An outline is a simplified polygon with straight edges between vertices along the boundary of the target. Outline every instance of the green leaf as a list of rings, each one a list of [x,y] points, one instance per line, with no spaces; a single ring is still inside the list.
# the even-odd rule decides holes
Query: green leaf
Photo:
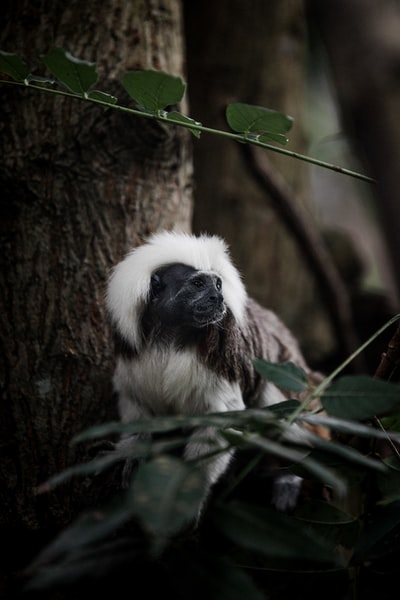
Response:
[[[74,465],[55,475],[37,488],[37,492],[42,493],[50,490],[76,476],[81,476],[92,475],[103,470],[117,462],[121,461],[123,458],[127,458],[126,453],[125,455],[115,451],[99,457],[87,462],[81,463]]]
[[[262,134],[257,136],[257,141],[263,143],[268,143],[272,141],[275,141],[283,145],[287,145],[289,141],[289,140],[286,136],[282,134],[264,133]]]
[[[339,543],[347,548],[353,548],[354,544],[359,536],[360,528],[359,520],[351,515],[347,514],[336,507],[324,501],[308,499],[297,507],[294,514],[295,518],[301,521],[317,534],[327,540],[330,540],[335,547]]]
[[[55,475],[49,479],[43,484],[39,485],[37,489],[39,493],[46,492],[76,476],[80,476],[93,475],[103,471],[118,462],[130,459],[141,459],[163,453],[167,453],[183,447],[187,442],[187,437],[173,437],[167,436],[166,439],[161,439],[156,441],[139,437],[133,440],[131,444],[127,444],[120,448],[116,448],[112,450],[101,452],[92,460],[74,465]]]
[[[274,404],[268,407],[268,411],[275,415],[279,418],[285,418],[289,416],[296,410],[297,410],[300,405],[300,401],[293,399],[288,400]]]
[[[132,517],[129,505],[124,498],[105,508],[99,508],[94,511],[81,514],[72,524],[67,527],[40,552],[29,566],[29,570],[34,576],[28,583],[28,589],[38,589],[55,586],[54,584],[69,584],[81,575],[98,575],[99,566],[102,562],[105,568],[110,568],[118,548],[126,552],[128,549],[125,541],[115,539],[115,533],[117,529]],[[119,560],[124,557],[120,553]],[[111,537],[111,541],[107,540]]]
[[[400,458],[397,454],[393,454],[383,459],[384,464],[391,470],[395,471],[399,473],[400,473]],[[400,486],[399,484],[398,491],[400,495]]]
[[[221,436],[227,439],[232,445],[242,446],[246,445],[250,447],[254,447],[262,450],[268,454],[282,458],[287,461],[292,462],[301,462],[309,452],[309,449],[305,450],[299,450],[289,446],[287,444],[278,442],[257,434],[237,431],[233,429],[228,429],[221,432]]]
[[[49,84],[53,85],[57,81],[53,78],[45,77],[30,74],[27,78],[28,83],[30,84],[34,83],[45,84]]]
[[[262,377],[278,386],[280,388],[288,391],[297,392],[301,392],[308,389],[306,376],[303,370],[290,362],[281,363],[279,364],[256,358],[253,362],[255,369]]]
[[[278,423],[277,419],[269,410],[263,409],[248,409],[246,410],[234,411],[215,413],[198,416],[183,416],[157,417],[150,419],[139,420],[131,423],[113,422],[97,425],[89,429],[84,431],[73,438],[72,442],[76,443],[92,439],[101,438],[113,434],[147,433],[158,432],[167,432],[182,428],[209,427],[219,428],[252,426],[257,427],[258,424],[263,427],[270,425],[272,426]]]
[[[330,387],[324,392],[321,398],[321,402],[327,413],[331,416],[357,420],[364,420],[369,419],[376,415],[379,416],[400,409],[400,388],[398,384],[391,383],[372,378],[364,375],[359,376],[346,376],[334,381]]]
[[[26,63],[21,60],[17,55],[3,51],[0,51],[0,71],[12,77],[15,81],[22,82],[26,79],[30,73],[30,70]]]
[[[294,519],[266,507],[262,508],[252,505],[247,505],[236,500],[220,507],[215,512],[214,526],[223,531],[226,537],[240,546],[257,551],[269,557],[276,558],[308,560],[337,563],[337,559],[333,551],[327,547],[323,539],[309,531]]]
[[[335,442],[332,440],[326,440],[308,431],[309,441],[312,446],[320,449],[328,453],[337,455],[343,458],[350,463],[358,464],[360,466],[379,471],[385,471],[386,469],[382,462],[365,456],[356,450],[349,446]]]
[[[287,115],[271,109],[242,103],[232,103],[227,106],[226,113],[226,118],[229,125],[235,132],[247,134],[257,134],[259,141],[265,142],[271,140],[286,144],[288,140],[285,135],[291,128],[293,123],[293,119]]]
[[[179,124],[184,124],[200,126],[201,123],[180,113],[176,111],[169,111],[165,116],[166,119],[170,121],[175,122]],[[200,138],[202,132],[188,127],[189,130],[195,137]]]
[[[66,553],[75,550],[79,547],[86,546],[97,542],[115,531],[117,527],[128,520],[132,515],[129,505],[124,496],[123,498],[109,507],[103,508],[80,515],[75,522],[62,531],[60,535],[48,546],[44,550],[40,555],[40,559],[50,558],[54,559],[56,555]]]
[[[400,442],[400,435],[398,431],[383,430],[362,424],[357,421],[353,421],[346,419],[341,419],[334,417],[329,417],[317,415],[311,415],[303,414],[297,419],[315,426],[322,426],[334,430],[361,437],[367,437],[383,439],[391,439]]]
[[[52,48],[47,54],[41,57],[44,63],[57,78],[60,82],[72,92],[81,95],[85,95],[88,91],[96,82],[98,78],[94,63],[81,60],[74,57],[68,52],[60,48]]]
[[[84,431],[73,438],[72,442],[76,443],[92,439],[101,438],[113,434],[122,434],[164,432],[169,432],[178,429],[183,428],[207,426],[224,427],[233,426],[241,415],[235,413],[221,413],[217,414],[192,417],[183,416],[157,417],[150,419],[139,420],[131,423],[113,422],[97,425]]]
[[[117,103],[118,99],[115,97],[109,94],[97,90],[93,90],[88,93],[88,97],[92,100],[96,100],[109,104],[113,105]]]
[[[143,548],[141,552],[129,539],[110,535],[103,540],[83,546],[72,546],[72,539],[70,548],[66,547],[65,551],[56,556],[50,555],[47,559],[43,558],[41,562],[35,561],[34,565],[29,565],[29,573],[34,574],[26,583],[26,592],[42,591],[41,597],[48,597],[48,589],[65,589],[78,581],[97,579],[99,574],[108,573],[114,569],[119,569],[121,564],[125,564],[129,555],[133,563],[140,561],[143,554]]]
[[[126,73],[123,77],[122,83],[129,95],[141,106],[146,110],[157,113],[167,107],[178,103],[182,100],[185,90],[185,85],[180,77],[170,75],[160,71],[148,70],[130,72]]]
[[[385,430],[390,430],[396,432],[400,432],[400,415],[396,414],[398,415],[393,415],[386,417],[381,418],[380,421]]]
[[[289,446],[285,443],[281,443],[256,434],[246,432],[243,434],[234,430],[220,431],[220,435],[228,440],[232,446],[243,446],[254,447],[272,456],[276,456],[283,459],[289,463],[300,464],[305,471],[336,490],[337,496],[343,496],[346,491],[346,485],[342,478],[333,471],[309,456],[310,452],[309,446],[300,449]],[[308,432],[304,432],[306,441],[310,437]],[[288,435],[291,436],[291,427],[287,427],[289,431]]]
[[[285,135],[281,134],[266,133],[260,134],[256,133],[246,132],[243,135],[243,141],[267,143],[274,141],[281,143],[283,145],[288,145],[289,139]]]
[[[335,525],[344,525],[355,522],[356,518],[344,512],[338,508],[325,502],[316,500],[309,500],[298,507],[295,512],[296,519],[317,523]]]
[[[154,543],[154,550],[158,553],[165,546],[169,537],[178,532],[192,520],[197,518],[205,487],[205,481],[202,472],[182,460],[166,455],[162,455],[140,466],[131,488],[133,512],[140,520],[143,527],[156,536]]]

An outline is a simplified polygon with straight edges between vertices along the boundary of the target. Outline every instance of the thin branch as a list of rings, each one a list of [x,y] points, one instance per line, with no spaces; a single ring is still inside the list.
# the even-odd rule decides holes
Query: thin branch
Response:
[[[400,365],[400,325],[398,325],[396,330],[389,342],[387,347],[387,351],[382,353],[380,364],[376,370],[375,377],[383,380],[390,381],[395,375]],[[396,445],[388,435],[386,440],[377,445],[377,451],[383,456],[396,455],[400,460],[400,450],[398,445]],[[378,417],[374,417],[374,425],[383,431],[385,431],[385,429]]]
[[[316,279],[323,295],[340,345],[347,354],[352,354],[358,345],[358,341],[354,326],[349,296],[346,288],[334,264],[330,255],[317,232],[305,216],[291,189],[280,175],[272,166],[265,154],[261,155],[249,145],[241,145],[241,150],[248,168],[257,182],[273,201],[275,209],[298,244],[299,248]],[[354,371],[364,371],[364,361],[357,355]]]
[[[387,351],[382,353],[380,364],[376,370],[375,377],[384,380],[388,381],[392,379],[400,365],[400,326],[398,326],[394,334],[388,344]]]

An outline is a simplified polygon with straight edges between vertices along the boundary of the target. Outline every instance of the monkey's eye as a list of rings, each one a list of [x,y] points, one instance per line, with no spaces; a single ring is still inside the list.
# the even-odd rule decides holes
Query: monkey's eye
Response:
[[[216,289],[219,291],[221,291],[222,287],[222,280],[218,277],[216,280],[215,286],[216,284]]]
[[[193,285],[197,287],[197,288],[201,288],[204,287],[204,281],[200,278],[194,278],[192,281]]]

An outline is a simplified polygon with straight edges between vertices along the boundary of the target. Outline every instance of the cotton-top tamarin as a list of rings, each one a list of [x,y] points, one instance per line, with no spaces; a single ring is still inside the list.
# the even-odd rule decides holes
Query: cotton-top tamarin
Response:
[[[265,407],[286,399],[282,392],[273,384],[261,378],[254,368],[252,360],[256,357],[279,363],[291,361],[311,375],[294,337],[274,313],[262,307],[248,296],[238,271],[232,263],[225,242],[217,236],[198,236],[165,231],[151,236],[145,244],[134,249],[113,269],[108,285],[107,302],[117,342],[117,362],[113,382],[118,398],[120,416],[123,422],[169,415],[194,415],[244,409],[248,407]],[[300,479],[292,475],[277,483],[273,501],[280,509],[290,508],[296,503]],[[201,429],[192,434],[184,451],[185,459],[197,459],[213,449],[204,440],[215,435],[212,430]],[[208,486],[204,496],[226,470],[231,459],[230,453],[223,453],[203,461]],[[133,437],[120,443],[134,443]]]

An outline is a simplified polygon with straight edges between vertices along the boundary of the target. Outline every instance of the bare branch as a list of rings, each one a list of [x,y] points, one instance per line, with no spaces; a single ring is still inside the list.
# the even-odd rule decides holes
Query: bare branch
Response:
[[[304,214],[292,191],[286,182],[274,168],[265,153],[261,153],[249,145],[240,145],[247,166],[254,178],[271,199],[277,212],[298,244],[299,248],[315,277],[323,295],[340,345],[347,354],[351,354],[358,346],[357,336],[355,331],[349,295],[333,261],[320,236]],[[353,368],[357,371],[364,370],[363,360],[359,356]]]

